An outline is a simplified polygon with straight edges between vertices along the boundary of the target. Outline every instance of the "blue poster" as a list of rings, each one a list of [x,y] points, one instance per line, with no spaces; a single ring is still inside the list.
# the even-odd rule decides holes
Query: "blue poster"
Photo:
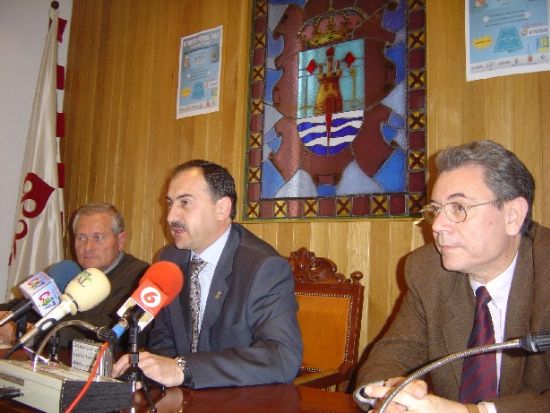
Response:
[[[177,102],[177,119],[212,112],[219,110],[220,65],[222,38],[222,26],[181,38],[178,91]]]
[[[548,25],[548,20],[550,5],[550,0],[466,0],[467,75],[467,80],[473,80],[505,75],[550,70],[550,59]]]

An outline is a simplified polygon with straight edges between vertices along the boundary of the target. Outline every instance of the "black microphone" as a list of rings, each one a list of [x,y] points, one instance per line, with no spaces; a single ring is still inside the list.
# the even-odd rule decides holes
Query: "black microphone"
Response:
[[[526,336],[520,339],[520,347],[529,352],[542,352],[550,350],[550,332],[541,332],[539,333],[530,333]]]
[[[0,327],[12,320],[16,321],[29,311],[32,307],[33,303],[32,300],[24,299],[16,299],[16,304],[9,309],[9,313],[3,317],[0,321]]]
[[[550,332],[541,332],[537,333],[530,333],[526,336],[499,343],[492,344],[470,348],[441,358],[417,370],[408,376],[401,384],[396,387],[383,403],[379,411],[380,413],[384,413],[391,402],[401,390],[414,380],[437,368],[456,360],[475,355],[499,350],[514,349],[521,348],[529,352],[543,352],[550,349]],[[356,390],[363,397],[368,397],[364,392],[365,385]]]

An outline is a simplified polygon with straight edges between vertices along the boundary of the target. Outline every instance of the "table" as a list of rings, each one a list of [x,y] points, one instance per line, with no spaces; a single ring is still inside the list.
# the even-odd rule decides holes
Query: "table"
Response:
[[[170,413],[174,412],[189,413],[240,413],[244,412],[275,413],[319,412],[328,413],[359,413],[360,409],[354,403],[350,394],[327,391],[289,384],[253,386],[234,388],[227,388],[192,390],[178,387],[170,388],[162,395],[158,389],[152,389],[152,395],[155,400],[158,413]],[[0,400],[0,411],[8,413],[22,413],[37,412],[37,410],[10,400]],[[147,402],[141,392],[137,392],[134,397],[135,413],[144,413],[148,411]]]
[[[300,412],[339,413],[360,413],[361,411],[354,402],[350,394],[329,391],[291,384],[272,384],[255,386],[203,389],[195,390],[182,387],[169,388],[163,393],[157,388],[152,388],[151,393],[159,413],[171,413],[175,412],[188,413],[240,413],[244,412],[273,413],[296,413]],[[16,401],[0,399],[0,413],[31,413],[40,411]],[[148,404],[142,392],[138,391],[134,396],[134,408],[131,413],[148,413]],[[29,357],[25,352],[19,351],[11,357],[25,360]],[[60,354],[60,358],[66,362],[70,357],[67,352]],[[6,352],[0,348],[0,358]]]

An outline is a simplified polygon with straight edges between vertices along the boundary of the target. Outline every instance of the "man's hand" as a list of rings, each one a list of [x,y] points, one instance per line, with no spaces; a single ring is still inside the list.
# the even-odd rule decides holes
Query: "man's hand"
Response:
[[[398,385],[404,381],[405,377],[396,377],[385,380],[383,385],[371,384],[366,387],[365,392],[368,396],[379,400],[375,406],[375,411],[377,412],[383,403],[385,398],[389,396]],[[416,398],[421,399],[427,395],[427,384],[423,381],[417,380],[419,381],[414,381],[405,387],[401,393],[406,392]],[[399,413],[407,411],[407,407],[396,401],[397,397],[387,406],[386,413]]]
[[[184,378],[182,370],[175,360],[171,358],[157,355],[147,352],[141,352],[139,355],[139,360],[138,367],[142,370],[145,375],[155,381],[168,387],[178,386],[182,384]],[[113,366],[112,373],[112,377],[117,377],[127,371],[129,367],[128,355],[123,355]]]
[[[415,380],[407,385],[402,391],[398,393],[386,409],[386,413],[416,412],[421,413],[467,413],[467,407],[460,403],[439,397],[428,393],[428,387],[425,381]],[[366,394],[370,397],[379,399],[375,407],[374,411],[378,412],[384,400],[383,399],[391,394],[395,388],[402,382],[403,377],[397,377],[385,381],[383,386],[377,385],[369,385],[365,390]]]

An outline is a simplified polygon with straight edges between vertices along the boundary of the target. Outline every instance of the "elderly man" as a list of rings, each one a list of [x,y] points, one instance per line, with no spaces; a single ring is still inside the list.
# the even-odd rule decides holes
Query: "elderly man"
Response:
[[[118,319],[116,311],[137,286],[139,280],[148,267],[147,263],[123,251],[127,236],[123,218],[119,211],[112,205],[104,203],[94,203],[82,206],[73,214],[72,225],[74,244],[74,250],[78,263],[83,269],[90,268],[98,268],[106,274],[111,284],[111,291],[109,296],[97,306],[87,311],[78,313],[74,316],[68,316],[63,320],[77,319],[86,321],[97,326],[108,325],[114,325]],[[87,336],[85,332],[75,327],[60,329],[60,342],[62,346],[66,346],[75,338],[81,338]],[[7,327],[3,329],[4,335],[14,333]]]
[[[534,192],[534,179],[523,163],[511,152],[491,141],[479,141],[443,150],[436,158],[438,177],[434,185],[430,202],[423,210],[424,219],[432,226],[434,242],[415,251],[406,259],[405,273],[408,289],[403,303],[389,331],[375,346],[359,372],[355,397],[362,409],[378,409],[383,398],[411,372],[434,360],[470,347],[499,342],[537,332],[550,330],[550,230],[531,221]],[[473,356],[444,366],[430,373],[431,390],[424,381],[417,380],[405,387],[388,406],[387,412],[500,412],[550,412],[550,353],[535,354],[514,350]]]
[[[97,306],[68,319],[74,318],[87,321],[97,326],[105,325],[110,326],[115,324],[118,319],[116,312],[119,308],[138,285],[139,280],[149,266],[147,263],[129,254],[124,252],[127,235],[123,218],[119,211],[112,204],[85,204],[75,212],[72,222],[74,241],[74,248],[79,265],[83,268],[98,268],[106,274],[111,284],[111,291],[108,297]],[[69,331],[61,334],[62,346],[74,338],[83,336],[82,330],[68,329]]]
[[[294,379],[300,365],[302,356],[302,341],[296,317],[297,306],[292,275],[288,263],[273,248],[238,224],[233,223],[236,207],[236,194],[233,178],[225,168],[207,161],[195,160],[176,167],[170,180],[166,197],[168,209],[167,219],[175,242],[163,251],[160,258],[178,264],[185,275],[184,289],[178,298],[160,312],[155,321],[148,343],[148,352],[140,353],[139,366],[148,377],[167,386],[183,385],[195,388],[289,382]],[[123,372],[128,366],[127,357],[122,357],[113,367],[113,376]]]

